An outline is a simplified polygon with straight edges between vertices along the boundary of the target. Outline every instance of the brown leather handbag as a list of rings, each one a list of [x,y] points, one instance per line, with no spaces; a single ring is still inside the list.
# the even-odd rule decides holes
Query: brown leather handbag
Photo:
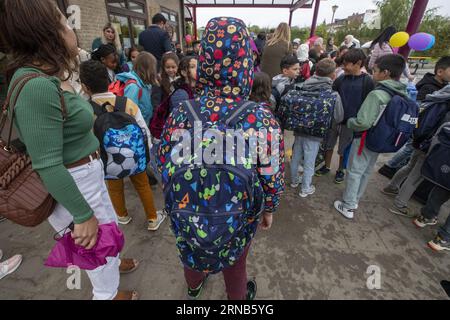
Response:
[[[31,227],[37,226],[46,220],[52,213],[56,205],[56,202],[46,189],[37,173],[32,168],[31,158],[24,152],[13,146],[12,141],[13,124],[15,115],[15,105],[22,90],[28,81],[36,78],[43,77],[48,78],[47,74],[33,73],[22,76],[16,80],[7,96],[5,103],[2,109],[2,114],[0,120],[0,215],[22,226]],[[8,113],[11,115],[8,129],[6,142],[1,139],[7,121]],[[65,118],[65,105],[61,90],[60,92],[61,103],[63,118]],[[11,104],[11,98],[15,91],[15,97]]]

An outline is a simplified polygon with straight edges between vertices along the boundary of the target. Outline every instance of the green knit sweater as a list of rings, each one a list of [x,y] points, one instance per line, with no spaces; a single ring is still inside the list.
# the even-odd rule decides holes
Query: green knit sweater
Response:
[[[73,217],[76,224],[83,223],[92,217],[93,211],[79,190],[72,176],[65,167],[95,152],[99,147],[99,143],[92,131],[94,120],[94,114],[91,105],[80,97],[70,92],[63,92],[67,114],[64,121],[58,91],[61,82],[56,78],[46,79],[41,77],[30,81],[26,84],[19,97],[16,106],[16,113],[15,124],[20,138],[25,145],[32,160],[33,169],[39,174],[49,192],[57,202],[67,209]],[[39,70],[31,68],[21,68],[15,74],[11,82],[24,74],[39,72]]]

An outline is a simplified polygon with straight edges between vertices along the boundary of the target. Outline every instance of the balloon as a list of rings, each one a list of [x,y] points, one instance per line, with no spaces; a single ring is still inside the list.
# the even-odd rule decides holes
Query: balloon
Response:
[[[402,47],[408,43],[408,41],[410,38],[409,34],[405,32],[396,32],[391,38],[389,42],[392,47],[394,48],[398,48]]]
[[[410,48],[417,51],[425,51],[431,44],[433,40],[433,36],[429,34],[425,33],[417,33],[417,34],[412,35],[408,43]]]
[[[435,44],[436,40],[435,36],[431,35],[432,39],[430,44],[429,45],[425,50],[428,50],[432,48]]]

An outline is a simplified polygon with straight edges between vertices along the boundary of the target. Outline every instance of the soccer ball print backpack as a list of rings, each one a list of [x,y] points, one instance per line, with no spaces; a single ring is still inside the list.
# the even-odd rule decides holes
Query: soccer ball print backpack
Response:
[[[101,156],[105,169],[105,179],[110,180],[118,180],[145,172],[147,167],[149,157],[148,138],[137,123],[134,117],[126,113],[127,98],[123,97],[116,97],[116,106],[112,106],[107,103],[101,106],[92,101],[91,103],[97,118],[94,125],[94,133],[100,142],[101,150]]]

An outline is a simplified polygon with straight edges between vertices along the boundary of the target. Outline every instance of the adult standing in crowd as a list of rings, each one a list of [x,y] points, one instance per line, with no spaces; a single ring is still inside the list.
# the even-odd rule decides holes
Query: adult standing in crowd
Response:
[[[287,55],[292,54],[291,33],[290,26],[286,23],[281,23],[276,30],[273,36],[270,40],[268,40],[265,47],[263,51],[261,67],[262,72],[267,73],[272,79],[280,73],[280,68],[281,60]]]
[[[255,39],[255,44],[257,48],[259,53],[262,54],[265,46],[266,44],[266,33],[264,32],[260,32],[257,36],[256,41]]]
[[[352,35],[347,35],[345,38],[344,42],[340,45],[342,46],[346,46],[349,49],[355,48],[359,48],[361,47],[360,43],[361,42]]]
[[[101,37],[95,39],[92,44],[92,52],[104,45],[110,44],[114,46],[116,50],[116,52],[119,57],[119,61],[120,65],[126,64],[126,57],[119,37],[117,31],[111,23],[107,23],[103,29],[103,33]]]
[[[52,1],[4,0],[0,2],[0,21],[1,39],[11,51],[12,59],[8,66],[7,77],[9,83],[22,82],[32,75],[37,77],[28,81],[19,93],[13,85],[9,88],[16,103],[14,125],[32,161],[33,168],[40,176],[45,187],[57,202],[55,209],[48,220],[54,229],[62,236],[74,224],[72,235],[75,244],[89,250],[97,244],[99,225],[106,224],[117,227],[117,219],[105,185],[103,167],[98,155],[99,142],[93,133],[94,115],[91,105],[75,93],[69,82],[73,67],[77,62],[78,51],[76,35],[68,25],[67,20]],[[87,272],[93,287],[94,300],[137,300],[137,292],[119,292],[120,271],[131,271],[122,269],[120,265],[128,265],[127,261],[121,261],[118,256],[106,258],[106,264]],[[17,28],[18,20],[22,24]]]
[[[333,52],[334,51],[338,51],[339,49],[335,44],[334,36],[333,38],[332,36],[328,38],[326,48],[326,52],[329,53]]]
[[[142,32],[139,36],[139,44],[143,47],[145,51],[150,53],[156,58],[158,65],[158,71],[159,71],[163,55],[167,52],[171,52],[173,50],[171,40],[169,35],[166,30],[167,19],[161,13],[157,13],[152,19],[152,24],[149,28]]]
[[[368,66],[370,70],[373,70],[376,60],[381,57],[387,55],[395,53],[389,42],[392,36],[397,33],[397,29],[393,26],[389,26],[380,33],[372,43],[370,49],[372,52],[370,60]],[[413,81],[415,78],[411,74],[407,63],[407,65],[403,75],[408,78],[409,81]]]

